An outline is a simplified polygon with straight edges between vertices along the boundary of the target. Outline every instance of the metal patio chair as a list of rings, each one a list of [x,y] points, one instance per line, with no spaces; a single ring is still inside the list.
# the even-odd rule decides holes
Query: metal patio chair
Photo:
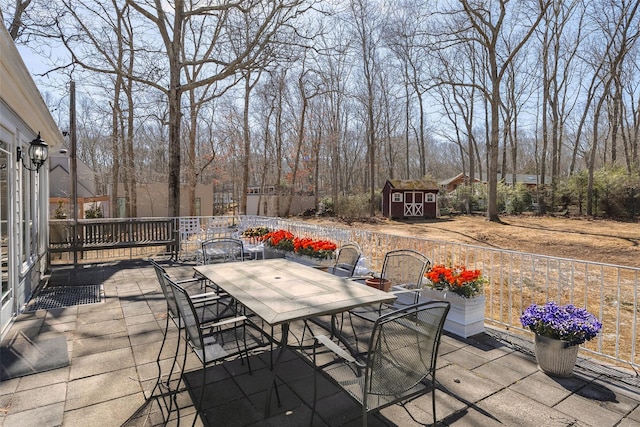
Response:
[[[244,257],[243,242],[239,239],[222,237],[220,238],[215,238],[204,241],[201,246],[202,256],[202,263],[206,265],[219,262],[223,262],[244,261]]]
[[[241,357],[242,361],[246,358],[250,375],[252,372],[248,352],[255,349],[266,346],[270,343],[265,338],[262,331],[251,324],[244,315],[238,315],[220,320],[214,323],[202,323],[199,318],[198,313],[193,301],[182,287],[169,279],[183,327],[185,344],[195,354],[202,365],[203,369],[198,401],[196,405],[197,414],[201,415],[202,422],[206,425],[202,408],[205,387],[207,383],[207,367],[234,357]],[[182,365],[183,373],[186,360],[186,352]],[[197,424],[197,415],[194,418],[193,425]]]
[[[350,242],[341,246],[338,250],[335,264],[327,270],[329,273],[343,277],[352,277],[354,273],[357,264],[361,256],[362,252],[360,246],[354,242]]]
[[[229,237],[221,237],[207,240],[201,243],[201,248],[198,252],[198,257],[203,265],[227,262],[231,262],[244,261],[244,249],[242,240]],[[207,280],[196,272],[193,277],[199,277],[202,281],[203,288],[209,287],[213,288],[216,292],[222,292],[219,288]]]
[[[362,253],[360,246],[355,242],[350,242],[341,246],[338,250],[335,264],[327,270],[330,273],[342,277],[348,278],[353,277],[355,269]],[[338,327],[343,323],[344,313],[342,313],[339,320],[337,315],[325,316],[317,318],[312,318],[305,322],[305,327],[304,332],[311,329],[309,322],[314,324],[333,334]]]
[[[315,369],[314,374],[314,395],[311,424],[315,415],[317,398],[317,374],[321,373],[347,392],[362,407],[362,425],[366,427],[368,413],[430,391],[432,396],[433,425],[437,421],[435,400],[436,368],[437,354],[445,319],[450,307],[448,302],[434,301],[412,305],[380,316],[374,324],[369,341],[368,352],[358,355],[353,355],[326,336],[316,336],[312,358]],[[319,359],[327,360],[331,359],[319,365]]]
[[[403,285],[404,289],[399,291],[391,291],[395,293],[407,292],[414,293],[413,304],[418,303],[420,291],[423,285],[424,276],[430,267],[431,263],[427,257],[416,251],[408,249],[400,249],[387,252],[384,258],[383,265],[380,277],[391,281],[391,286],[399,285]],[[402,302],[396,301],[391,304],[384,304],[377,307],[365,307],[352,310],[349,313],[368,321],[373,322],[386,311],[386,312],[402,307]]]
[[[179,351],[179,340],[177,343],[173,357],[173,361],[165,382],[161,379],[163,378],[161,366],[162,353],[166,342],[169,329],[169,322],[172,321],[180,332],[184,326],[180,319],[178,308],[171,285],[172,280],[169,277],[166,270],[153,259],[148,259],[153,266],[167,305],[167,309],[166,322],[163,337],[156,361],[158,369],[158,378],[154,387],[150,395],[153,396],[157,388],[165,388],[169,393],[173,392],[170,385]],[[222,297],[214,292],[191,294],[189,298],[198,310],[198,317],[201,324],[205,324],[214,323],[222,319],[235,316],[235,307],[229,305],[231,301]],[[189,279],[175,282],[181,286],[191,283],[197,283],[200,279]],[[171,407],[171,403],[168,406],[170,413]],[[179,382],[177,388],[179,388]]]

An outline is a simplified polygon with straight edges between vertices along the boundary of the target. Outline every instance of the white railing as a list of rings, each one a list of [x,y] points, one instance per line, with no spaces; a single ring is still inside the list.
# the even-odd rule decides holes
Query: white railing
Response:
[[[487,280],[485,295],[487,299],[486,322],[525,333],[519,321],[521,313],[531,304],[553,300],[561,304],[570,303],[587,308],[601,319],[604,328],[598,338],[582,346],[588,351],[634,367],[640,366],[640,357],[637,346],[637,336],[639,332],[640,294],[640,268],[629,267],[489,248],[465,244],[394,235],[338,226],[328,227],[275,218],[243,217],[239,223],[244,227],[259,225],[285,229],[298,236],[332,240],[339,245],[351,241],[357,242],[361,247],[369,269],[379,272],[385,252],[400,248],[413,249],[429,257],[433,264],[462,265],[475,269],[480,269]]]
[[[528,305],[553,300],[559,303],[570,303],[587,308],[601,319],[604,328],[598,337],[582,346],[586,351],[625,364],[640,368],[640,359],[637,336],[640,332],[640,269],[637,268],[511,251],[465,244],[394,235],[338,226],[320,226],[298,221],[266,217],[243,216],[239,217],[222,216],[218,217],[184,217],[176,219],[180,237],[180,259],[194,259],[202,241],[214,237],[239,236],[242,231],[250,227],[265,226],[274,229],[284,228],[297,236],[331,240],[339,245],[353,240],[361,246],[368,270],[380,271],[385,252],[400,248],[413,249],[429,257],[433,264],[462,265],[481,270],[486,279],[485,294],[487,301],[485,312],[486,323],[526,334],[519,321],[520,314]],[[106,250],[101,256],[107,256]]]

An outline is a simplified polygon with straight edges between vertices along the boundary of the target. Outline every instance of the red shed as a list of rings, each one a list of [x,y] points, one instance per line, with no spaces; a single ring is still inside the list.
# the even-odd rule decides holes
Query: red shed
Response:
[[[437,183],[429,180],[387,180],[383,188],[382,195],[382,211],[384,216],[394,218],[436,218],[438,215],[437,196],[439,189]]]

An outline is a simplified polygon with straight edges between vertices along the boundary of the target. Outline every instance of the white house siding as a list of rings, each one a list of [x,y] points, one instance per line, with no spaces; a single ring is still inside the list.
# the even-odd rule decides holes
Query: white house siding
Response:
[[[62,143],[62,137],[24,63],[4,26],[0,25],[0,112],[0,159],[2,170],[2,181],[0,185],[0,232],[2,264],[2,296],[0,316],[0,332],[4,333],[12,320],[28,300],[40,281],[41,273],[47,268],[46,255],[48,240],[48,163],[38,173],[26,171],[17,160],[16,150],[19,145],[26,153],[30,143],[39,133],[49,146],[50,152]]]

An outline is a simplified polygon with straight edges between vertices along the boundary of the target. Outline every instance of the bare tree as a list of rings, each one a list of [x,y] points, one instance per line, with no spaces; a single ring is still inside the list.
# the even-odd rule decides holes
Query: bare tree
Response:
[[[482,163],[479,156],[477,139],[474,130],[476,122],[476,105],[479,90],[475,84],[459,84],[459,82],[477,82],[479,71],[478,58],[474,55],[472,43],[464,43],[457,46],[456,52],[451,52],[448,56],[442,51],[436,52],[440,66],[436,71],[442,80],[447,83],[437,86],[441,97],[441,104],[445,115],[452,124],[456,137],[454,143],[458,145],[460,151],[462,170],[464,176],[465,184],[474,186],[477,168],[480,178],[482,178]],[[467,211],[470,212],[470,206],[466,205]],[[468,155],[468,161],[463,157]],[[468,176],[466,167],[468,162]]]
[[[640,33],[640,28],[636,19],[636,14],[640,5],[638,1],[624,1],[620,2],[608,2],[604,5],[608,13],[613,17],[601,23],[602,32],[608,41],[606,50],[600,52],[602,60],[595,64],[597,70],[594,74],[594,87],[601,87],[600,96],[594,104],[593,119],[592,140],[587,159],[588,173],[587,196],[587,215],[593,215],[594,211],[593,203],[594,175],[599,134],[600,117],[605,101],[610,94],[611,87],[623,64],[629,51],[636,42]]]
[[[372,0],[351,0],[349,5],[352,22],[359,48],[358,52],[362,63],[362,67],[364,90],[362,94],[361,101],[365,109],[366,123],[367,159],[369,163],[368,175],[369,195],[369,207],[371,216],[375,216],[376,160],[376,149],[377,149],[375,112],[376,106],[376,76],[379,71],[378,66],[378,45],[380,37],[381,19]]]
[[[433,84],[429,81],[428,62],[428,56],[424,54],[423,47],[430,44],[426,30],[428,15],[425,11],[428,5],[423,2],[400,2],[392,12],[390,22],[387,26],[385,36],[386,42],[399,60],[406,87],[406,101],[408,105],[413,96],[417,102],[418,125],[416,125],[418,134],[417,143],[419,163],[420,167],[419,172],[420,176],[425,176],[427,172],[427,154],[426,119],[427,109],[425,105],[425,95]],[[406,110],[406,164],[407,174],[409,174],[409,151],[408,147],[409,137],[409,106]]]
[[[277,42],[280,31],[285,31],[302,14],[311,7],[306,0],[272,0],[267,2],[259,0],[241,0],[231,3],[205,3],[176,0],[172,4],[156,0],[152,3],[130,0],[127,2],[147,21],[155,28],[157,37],[161,38],[168,65],[168,86],[160,85],[147,79],[140,79],[164,93],[168,97],[169,113],[169,173],[168,182],[169,204],[169,216],[180,216],[180,210],[181,136],[180,129],[182,112],[181,108],[182,94],[189,90],[221,81],[232,76],[241,70],[251,69],[271,43]],[[184,41],[186,23],[191,20],[205,15],[210,21],[207,33],[201,37],[209,37],[210,49],[198,56],[194,55],[189,58],[184,58],[181,51]],[[256,23],[244,42],[242,52],[235,51],[230,47],[237,35],[227,31],[226,21],[238,16],[244,16],[244,21]],[[188,64],[200,64],[206,67],[207,71],[202,78],[184,85],[182,81],[183,67]]]
[[[480,87],[489,103],[490,126],[490,136],[488,142],[488,196],[487,219],[491,221],[499,221],[497,198],[497,180],[500,138],[500,110],[503,100],[501,93],[503,78],[510,64],[528,41],[544,15],[551,2],[547,0],[540,0],[532,4],[530,2],[511,5],[508,9],[509,0],[501,0],[497,2],[483,2],[478,3],[465,0],[459,0],[462,10],[468,21],[469,33],[463,37],[473,41],[486,55],[485,70],[488,77],[488,86]],[[516,33],[505,27],[507,25],[522,28],[522,32]],[[509,46],[505,46],[504,40],[510,40]],[[497,7],[493,8],[493,3],[497,3]]]
[[[320,54],[313,57],[316,62],[314,66],[321,81],[324,92],[320,97],[325,113],[324,120],[319,124],[322,128],[322,133],[327,142],[324,147],[328,150],[330,183],[330,194],[334,204],[338,204],[340,197],[344,195],[347,189],[345,169],[352,167],[355,153],[349,158],[344,158],[341,153],[345,143],[345,133],[348,128],[346,117],[350,93],[349,80],[353,73],[353,65],[350,61],[349,54],[352,42],[345,30],[343,21],[336,19],[331,21],[333,30],[330,34],[322,34],[316,39]]]
[[[574,67],[582,40],[584,10],[578,0],[569,2],[561,2],[557,1],[549,8],[539,32],[541,48],[542,76],[542,98],[541,102],[542,116],[542,149],[539,158],[539,172],[541,179],[537,189],[538,213],[544,214],[547,209],[544,194],[546,184],[551,184],[550,200],[552,209],[555,209],[555,195],[561,170],[562,149],[566,123],[577,99],[575,95],[573,75],[576,71]],[[546,182],[547,172],[547,158],[550,153],[551,159],[551,183]]]
[[[12,20],[10,25],[8,29],[9,33],[13,40],[17,39],[23,26],[23,17],[32,0],[23,0],[25,1],[16,0],[15,7]]]

